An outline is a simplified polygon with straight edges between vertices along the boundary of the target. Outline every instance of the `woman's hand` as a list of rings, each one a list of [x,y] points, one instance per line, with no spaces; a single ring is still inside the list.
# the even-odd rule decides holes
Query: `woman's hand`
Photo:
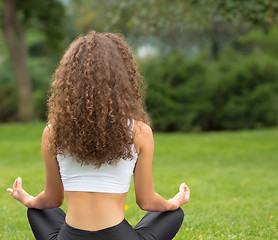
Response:
[[[19,176],[15,181],[13,185],[13,189],[9,188],[7,190],[13,198],[25,205],[26,207],[30,207],[29,205],[29,201],[33,199],[34,199],[34,197],[30,195],[26,192],[23,190],[22,185],[22,180]]]
[[[169,200],[171,201],[175,204],[176,204],[177,207],[179,207],[189,202],[190,195],[190,191],[188,187],[185,183],[182,183],[180,186],[180,192],[175,195],[174,198],[173,198]]]

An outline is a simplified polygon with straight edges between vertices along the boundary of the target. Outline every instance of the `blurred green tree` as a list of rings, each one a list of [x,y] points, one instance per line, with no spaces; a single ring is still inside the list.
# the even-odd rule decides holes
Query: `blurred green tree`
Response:
[[[162,34],[173,29],[179,32],[187,28],[204,28],[212,22],[225,20],[230,21],[236,20],[243,22],[249,22],[256,25],[273,25],[277,20],[275,17],[275,13],[278,9],[278,2],[273,0],[251,0],[247,1],[241,0],[228,0],[224,1],[220,0],[186,0],[182,1],[176,0],[168,0],[154,1],[144,0],[140,1],[132,0],[122,0],[120,4],[115,1],[111,1],[110,10],[114,14],[106,14],[107,20],[116,26],[119,24],[122,14],[129,10],[130,14],[126,22],[126,25],[140,31],[155,32],[158,34]]]
[[[26,64],[27,56],[27,51],[25,41],[24,32],[30,25],[34,25],[44,33],[46,44],[51,51],[57,51],[61,46],[61,40],[63,39],[62,28],[62,19],[64,15],[64,8],[61,2],[57,0],[40,1],[32,0],[26,0],[22,1],[18,0],[6,0],[0,3],[0,9],[1,29],[8,48],[9,50],[12,61],[17,84],[18,96],[18,119],[21,121],[28,121],[33,119],[34,115],[34,105],[32,93],[32,88]]]
[[[278,9],[278,1],[270,0],[253,0],[249,1],[239,0],[186,0],[182,1],[176,0],[163,0],[157,1],[143,0],[139,1],[131,0],[123,0],[119,1],[109,0],[104,1],[90,0],[72,0],[70,6],[73,14],[76,18],[76,25],[83,33],[93,28],[98,31],[107,31],[120,32],[129,38],[129,42],[134,46],[142,45],[153,41],[156,47],[159,43],[162,50],[166,53],[177,50],[191,49],[197,45],[201,48],[205,45],[210,45],[211,57],[215,59],[217,58],[221,49],[225,42],[235,40],[253,26],[259,26],[263,28],[267,28],[276,23],[275,13]]]

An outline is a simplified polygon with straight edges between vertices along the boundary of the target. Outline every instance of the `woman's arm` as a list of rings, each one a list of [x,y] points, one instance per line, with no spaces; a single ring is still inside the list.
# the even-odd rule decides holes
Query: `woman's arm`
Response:
[[[22,182],[21,178],[16,179],[12,189],[7,189],[11,196],[12,196],[27,207],[32,208],[45,209],[57,207],[61,205],[63,201],[64,197],[64,191],[62,182],[60,176],[58,164],[56,158],[49,146],[50,126],[46,126],[43,132],[41,144],[41,149],[43,158],[45,165],[46,180],[45,181],[45,190],[36,197],[31,196],[23,190],[22,186]]]
[[[153,212],[158,211],[166,211],[175,210],[182,205],[187,203],[189,199],[190,192],[188,187],[184,183],[180,187],[180,191],[174,198],[170,200],[166,200],[154,191],[152,175],[152,162],[154,149],[154,145],[153,136],[151,128],[147,125],[138,121],[135,127],[134,140],[135,144],[138,154],[138,158],[135,169],[134,176],[134,183],[135,187],[136,201],[139,207],[144,210]]]

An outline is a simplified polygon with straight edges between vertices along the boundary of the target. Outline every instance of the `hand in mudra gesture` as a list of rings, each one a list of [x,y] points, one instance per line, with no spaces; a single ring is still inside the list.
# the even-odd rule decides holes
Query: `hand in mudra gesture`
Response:
[[[189,202],[190,194],[190,190],[186,184],[184,183],[182,183],[179,188],[180,192],[175,195],[172,199],[169,199],[172,201],[179,207]]]
[[[22,187],[22,180],[19,176],[15,181],[13,185],[13,189],[9,188],[7,190],[13,198],[25,205],[27,207],[29,206],[28,202],[34,198],[34,197],[29,195],[27,192],[26,193]]]

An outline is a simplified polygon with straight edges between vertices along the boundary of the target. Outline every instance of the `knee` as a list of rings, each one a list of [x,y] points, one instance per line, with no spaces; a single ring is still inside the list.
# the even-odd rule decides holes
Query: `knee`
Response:
[[[34,212],[35,209],[31,208],[28,208],[27,211],[27,217],[30,224],[33,218],[34,214],[35,210]]]
[[[32,214],[34,209],[30,208],[27,208],[27,215],[28,217]]]
[[[30,208],[28,208],[27,211],[27,216],[29,220],[34,214],[36,209]]]
[[[28,208],[27,211],[27,216],[30,222],[30,219],[32,219],[36,217],[36,216],[41,214],[42,210],[37,209],[33,208]]]
[[[180,224],[183,222],[184,216],[184,211],[180,208],[178,208],[178,209],[174,211],[175,217]]]
[[[32,214],[38,211],[42,211],[41,210],[34,208],[27,208],[27,215]]]

